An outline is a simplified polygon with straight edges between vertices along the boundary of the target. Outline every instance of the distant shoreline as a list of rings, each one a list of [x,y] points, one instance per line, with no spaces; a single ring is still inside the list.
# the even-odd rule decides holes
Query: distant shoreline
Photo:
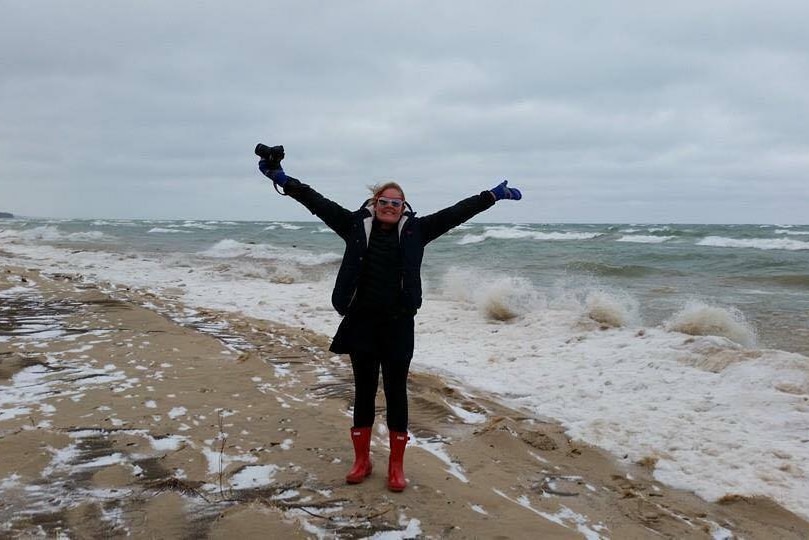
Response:
[[[12,213],[4,212],[0,212],[0,218],[14,218],[14,216]]]

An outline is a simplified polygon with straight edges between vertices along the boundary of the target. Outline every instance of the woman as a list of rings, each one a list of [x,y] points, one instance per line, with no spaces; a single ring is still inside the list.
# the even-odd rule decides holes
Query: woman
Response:
[[[374,188],[371,198],[358,210],[353,212],[324,197],[307,185],[285,174],[280,163],[283,156],[282,148],[278,156],[269,155],[259,162],[259,169],[288,195],[302,204],[346,241],[346,248],[332,295],[332,305],[343,318],[330,347],[331,352],[350,354],[355,386],[352,438],[356,459],[345,480],[350,484],[360,483],[371,473],[370,444],[380,367],[387,408],[386,418],[390,436],[390,452],[388,472],[388,489],[397,492],[404,490],[407,484],[403,470],[403,459],[407,439],[408,413],[406,383],[414,345],[414,317],[422,302],[420,270],[424,248],[428,243],[503,199],[521,200],[520,190],[507,187],[507,181],[438,212],[424,217],[417,217],[407,202],[402,188],[396,182],[388,182]]]

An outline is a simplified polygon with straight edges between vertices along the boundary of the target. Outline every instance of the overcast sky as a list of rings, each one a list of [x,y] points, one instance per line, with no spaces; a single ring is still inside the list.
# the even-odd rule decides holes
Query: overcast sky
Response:
[[[308,220],[313,217],[289,198],[278,196],[256,169],[255,143],[285,144],[285,170],[350,209],[360,206],[369,184],[388,179],[399,180],[416,211],[426,214],[507,179],[524,193],[522,202],[501,202],[480,221],[579,222],[808,223],[809,212],[809,2],[682,1],[676,2],[260,1],[219,2],[0,0],[0,210],[28,216],[65,217]]]

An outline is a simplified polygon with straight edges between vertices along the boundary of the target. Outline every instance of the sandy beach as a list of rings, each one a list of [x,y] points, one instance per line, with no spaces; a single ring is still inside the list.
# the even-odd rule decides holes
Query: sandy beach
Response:
[[[506,407],[482,393],[427,374],[410,374],[411,443],[404,462],[410,486],[400,495],[386,490],[387,439],[381,394],[372,450],[375,471],[362,485],[350,486],[343,480],[354,456],[349,442],[351,375],[348,359],[328,352],[329,337],[301,329],[223,312],[190,310],[168,292],[161,297],[69,275],[5,266],[0,277],[0,537],[271,538],[809,538],[809,523],[768,500],[729,496],[713,504],[653,480],[653,463],[634,463],[569,439],[558,423]]]

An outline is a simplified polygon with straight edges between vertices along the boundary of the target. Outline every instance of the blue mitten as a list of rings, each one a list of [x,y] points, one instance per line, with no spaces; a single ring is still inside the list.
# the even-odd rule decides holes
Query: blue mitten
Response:
[[[496,201],[504,199],[519,200],[523,197],[521,193],[517,188],[511,188],[507,187],[508,180],[504,180],[504,181],[493,188],[490,191],[495,198]]]
[[[263,159],[259,161],[258,166],[259,170],[276,184],[282,187],[288,182],[288,178],[280,164],[280,161],[270,161]]]

